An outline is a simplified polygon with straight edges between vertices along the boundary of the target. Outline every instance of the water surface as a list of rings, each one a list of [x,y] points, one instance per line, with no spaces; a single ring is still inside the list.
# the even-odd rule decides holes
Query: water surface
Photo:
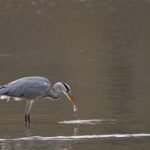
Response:
[[[41,149],[80,150],[97,150],[101,149],[106,150],[133,150],[150,149],[150,121],[149,117],[150,111],[149,107],[150,105],[150,58],[150,46],[149,42],[150,36],[150,22],[149,18],[150,10],[150,4],[149,0],[127,0],[123,1],[117,0],[14,0],[0,0],[0,66],[1,70],[0,77],[0,84],[4,84],[20,77],[32,75],[40,75],[49,78],[52,84],[58,81],[64,81],[70,85],[74,96],[77,99],[78,115],[75,115],[69,103],[64,97],[59,101],[51,101],[48,99],[43,99],[36,102],[32,110],[32,123],[30,127],[25,127],[24,118],[25,101],[17,102],[10,100],[8,102],[4,100],[0,101],[0,149],[5,150]]]

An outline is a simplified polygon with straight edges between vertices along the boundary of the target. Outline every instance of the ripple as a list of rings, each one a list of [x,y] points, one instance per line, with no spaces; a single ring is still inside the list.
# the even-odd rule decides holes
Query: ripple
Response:
[[[87,124],[91,125],[92,123],[92,125],[101,123],[102,122],[112,122],[116,120],[114,119],[90,119],[88,120],[70,120],[62,121],[58,121],[58,123],[63,124]]]
[[[150,137],[150,133],[138,133],[136,134],[112,134],[96,135],[86,135],[70,136],[54,136],[50,137],[36,136],[24,137],[20,138],[8,139],[0,139],[0,141],[9,141],[7,140],[12,141],[61,141],[76,140],[81,140],[96,139],[112,138],[133,138],[146,137]]]

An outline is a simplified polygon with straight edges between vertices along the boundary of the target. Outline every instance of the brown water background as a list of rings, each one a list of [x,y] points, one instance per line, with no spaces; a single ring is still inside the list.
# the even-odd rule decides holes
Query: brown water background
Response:
[[[73,95],[76,97],[79,110],[79,118],[83,120],[90,119],[107,119],[109,120],[96,124],[61,124],[57,121],[72,120],[76,119],[70,105],[64,97],[62,101],[52,101],[44,99],[38,101],[34,106],[32,110],[32,124],[30,128],[25,128],[23,115],[25,107],[25,102],[3,101],[0,102],[0,149],[5,150],[41,149],[64,150],[101,150],[133,150],[150,149],[150,137],[128,138],[105,138],[73,140],[35,140],[30,138],[36,136],[45,137],[49,137],[81,135],[100,135],[121,134],[150,133],[150,69],[150,0],[0,0],[0,83],[4,84],[15,79],[25,76],[36,75],[45,76],[53,83],[60,81],[66,81],[71,87]],[[29,140],[18,139],[26,136]]]

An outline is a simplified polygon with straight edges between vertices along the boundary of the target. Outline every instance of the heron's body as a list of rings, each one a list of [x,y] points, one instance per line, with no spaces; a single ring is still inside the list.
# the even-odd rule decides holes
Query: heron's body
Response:
[[[17,97],[25,99],[36,99],[41,97],[48,96],[50,88],[51,88],[51,84],[50,84],[49,80],[43,77],[34,76],[32,77],[24,77],[17,80],[11,82],[5,85],[0,86],[0,95],[4,94],[5,95],[13,97]]]
[[[30,123],[30,115],[29,115],[33,102],[38,99],[44,97],[49,97],[55,99],[57,99],[61,97],[62,93],[68,93],[66,96],[69,94],[70,90],[70,88],[66,83],[58,82],[53,86],[52,87],[50,82],[47,78],[38,76],[33,76],[29,77],[24,77],[16,80],[4,85],[0,86],[0,95],[6,95],[10,97],[15,97],[21,99],[26,99],[27,101],[27,105],[25,113],[25,121]]]

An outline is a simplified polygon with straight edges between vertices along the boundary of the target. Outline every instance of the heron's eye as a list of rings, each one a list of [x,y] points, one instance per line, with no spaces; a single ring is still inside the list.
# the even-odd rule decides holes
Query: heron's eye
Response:
[[[65,83],[63,83],[63,84],[66,89],[67,93],[69,93],[70,89],[70,87]]]

